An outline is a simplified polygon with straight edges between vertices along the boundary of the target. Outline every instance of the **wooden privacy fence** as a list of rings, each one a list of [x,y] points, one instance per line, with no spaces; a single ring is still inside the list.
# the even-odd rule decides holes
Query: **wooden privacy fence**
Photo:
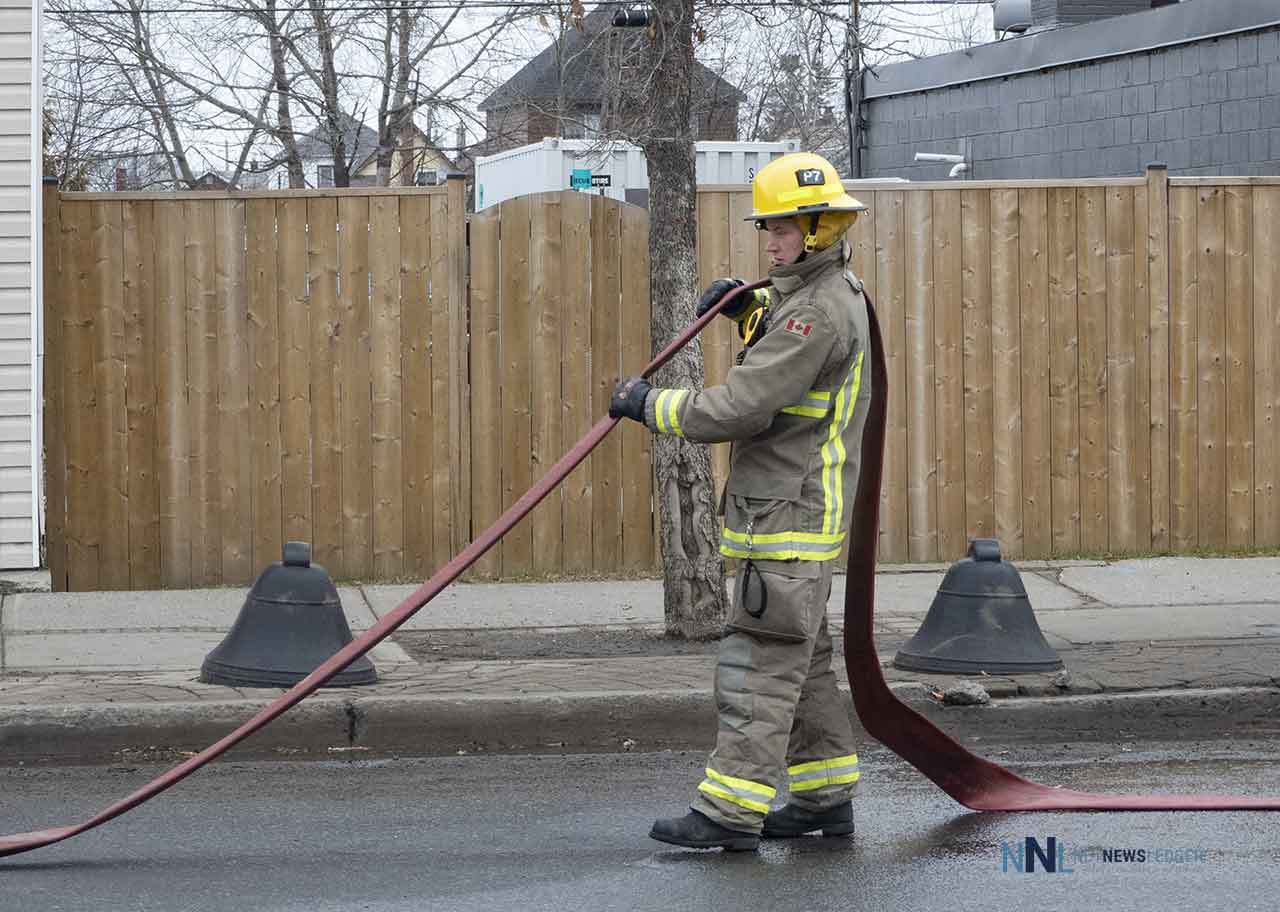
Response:
[[[853,265],[878,305],[886,342],[891,394],[881,513],[882,561],[947,561],[963,555],[969,537],[996,536],[1010,555],[1038,558],[1093,552],[1274,548],[1280,541],[1280,179],[1169,179],[1161,168],[1143,178],[1087,181],[885,185],[853,190],[871,208],[852,229]],[[760,275],[766,264],[749,222],[750,194],[740,187],[699,192],[699,278]],[[735,348],[722,326],[707,348],[708,382],[721,379]],[[724,472],[728,452],[718,452],[716,470]]]
[[[292,192],[287,194],[63,195],[46,202],[46,444],[49,562],[57,588],[140,588],[246,582],[290,537],[312,540],[318,560],[339,577],[422,578],[488,525],[602,415],[615,379],[645,364],[649,349],[647,213],[603,198],[564,192],[510,200],[471,219],[469,256],[460,182],[443,191]],[[953,560],[974,536],[997,536],[1010,556],[1280,547],[1280,179],[1176,179],[1154,169],[1145,178],[1086,181],[875,185],[854,190],[871,209],[850,231],[855,269],[876,299],[885,333],[891,388],[880,550],[883,561]],[[477,566],[485,577],[656,570],[650,436],[627,423]],[[767,264],[744,186],[698,190],[698,278],[763,275]],[[708,383],[723,379],[740,345],[726,320],[703,334]],[[728,446],[715,447],[718,479],[727,473]]]
[[[461,181],[440,190],[293,192],[286,194],[63,194],[47,189],[45,212],[47,551],[54,587],[78,590],[200,586],[247,582],[293,538],[311,541],[314,558],[340,577],[421,576],[451,556],[469,537],[468,431],[461,404],[465,389],[465,216]]]

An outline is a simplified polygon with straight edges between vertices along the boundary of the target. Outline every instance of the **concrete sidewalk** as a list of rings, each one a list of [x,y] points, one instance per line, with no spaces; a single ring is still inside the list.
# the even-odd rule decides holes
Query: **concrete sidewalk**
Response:
[[[921,624],[946,568],[942,566],[885,567],[877,577],[877,644],[886,676],[899,695],[957,737],[975,740],[1013,740],[1280,734],[1280,559],[1163,559],[1116,562],[1019,563],[1039,624],[1066,664],[1065,675],[975,676],[993,700],[984,707],[951,706],[941,698],[959,679],[892,669],[892,655]],[[712,654],[480,660],[451,660],[447,643],[464,635],[649,631],[655,637],[662,623],[662,584],[656,580],[607,582],[454,585],[371,653],[381,680],[370,687],[323,690],[247,742],[240,756],[457,753],[463,751],[605,750],[708,746],[713,738]],[[0,599],[0,764],[49,759],[94,761],[198,750],[225,734],[280,692],[199,684],[198,667],[238,616],[245,589],[131,593],[15,593]],[[352,630],[365,630],[413,591],[414,586],[358,586],[339,589]],[[841,633],[845,579],[837,576],[831,600],[833,629]],[[39,577],[5,577],[10,585],[39,585]]]

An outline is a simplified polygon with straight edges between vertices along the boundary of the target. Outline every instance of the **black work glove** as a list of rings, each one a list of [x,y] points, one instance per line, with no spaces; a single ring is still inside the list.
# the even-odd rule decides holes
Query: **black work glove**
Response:
[[[646,398],[652,387],[649,382],[639,377],[631,377],[618,382],[610,399],[609,416],[614,418],[627,417],[644,425],[644,408]]]
[[[716,280],[704,290],[697,304],[696,317],[701,319],[723,296],[746,283],[738,279],[722,278]],[[753,300],[749,294],[740,294],[720,311],[720,315],[739,320],[747,306]]]

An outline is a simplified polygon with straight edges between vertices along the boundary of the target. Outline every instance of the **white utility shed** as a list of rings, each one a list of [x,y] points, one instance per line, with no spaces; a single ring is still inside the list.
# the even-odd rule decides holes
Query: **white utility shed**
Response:
[[[40,500],[40,356],[40,224],[40,168],[33,164],[41,161],[39,33],[40,0],[0,0],[0,568],[30,568],[40,566],[41,517]]]

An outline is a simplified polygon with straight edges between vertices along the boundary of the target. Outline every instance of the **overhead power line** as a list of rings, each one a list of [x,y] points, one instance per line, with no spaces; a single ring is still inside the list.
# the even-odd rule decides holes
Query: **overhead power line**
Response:
[[[342,3],[324,6],[324,12],[397,12],[407,8],[411,12],[429,10],[454,10],[460,5],[473,9],[521,11],[563,11],[566,5],[549,0],[529,0],[525,3],[508,0],[466,0],[462,2],[446,0],[421,0],[405,4],[375,0],[367,3]],[[813,9],[848,9],[849,0],[724,0],[712,6],[758,10]],[[135,11],[145,14],[238,14],[255,11],[252,7],[198,2],[162,7],[149,7]],[[995,0],[861,0],[860,5],[866,7],[925,7],[990,6]],[[135,10],[113,6],[57,10],[58,12],[88,15],[133,15]]]

